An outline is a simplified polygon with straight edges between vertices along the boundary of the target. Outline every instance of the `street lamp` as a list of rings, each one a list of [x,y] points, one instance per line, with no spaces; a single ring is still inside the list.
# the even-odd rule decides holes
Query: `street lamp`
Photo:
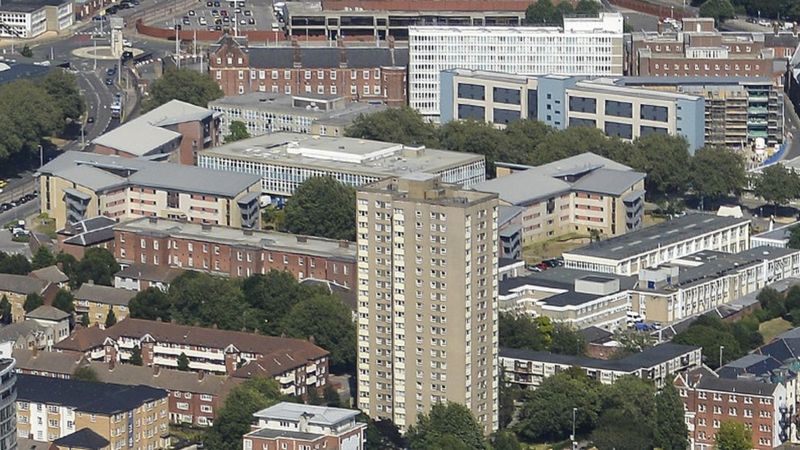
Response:
[[[40,169],[43,165],[43,149],[42,145],[38,145],[39,154],[40,158]]]
[[[572,445],[572,449],[575,450],[577,449],[576,434],[576,416],[577,408],[573,407],[572,410],[572,433],[571,437]]]
[[[719,351],[719,367],[722,367],[723,363],[723,351],[725,347],[724,346],[720,346]]]

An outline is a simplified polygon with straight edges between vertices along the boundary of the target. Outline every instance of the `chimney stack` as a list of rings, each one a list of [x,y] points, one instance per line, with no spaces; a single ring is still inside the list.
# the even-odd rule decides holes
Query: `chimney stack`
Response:
[[[32,354],[33,358],[37,358],[38,356],[39,350],[38,346],[34,345],[33,349],[32,350]]]
[[[396,66],[395,49],[395,40],[393,36],[388,36],[387,41],[390,54],[390,61],[392,66]]]
[[[302,56],[300,47],[298,42],[296,38],[292,38],[293,56],[293,67],[296,69],[302,68]]]
[[[205,376],[205,372],[203,370],[199,370],[197,376],[198,374],[198,381],[203,381]]]
[[[153,376],[155,377],[159,376],[160,372],[160,366],[156,364],[154,364],[153,367]]]
[[[109,371],[113,371],[115,369],[116,359],[117,358],[110,358],[108,363],[108,367]]]

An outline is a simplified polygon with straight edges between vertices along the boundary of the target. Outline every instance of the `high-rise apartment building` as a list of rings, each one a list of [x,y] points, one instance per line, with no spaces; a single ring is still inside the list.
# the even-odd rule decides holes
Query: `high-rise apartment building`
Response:
[[[409,104],[427,118],[438,121],[440,106],[440,71],[455,69],[467,69],[514,73],[524,75],[542,75],[619,76],[623,74],[623,17],[617,13],[602,13],[597,17],[565,17],[563,27],[415,26],[409,28]]]
[[[498,281],[497,213],[498,201],[496,194],[461,189],[455,185],[441,183],[434,174],[417,173],[399,177],[393,177],[359,188],[357,195],[358,257],[358,407],[374,418],[389,418],[403,430],[415,424],[419,414],[428,412],[435,403],[448,401],[466,405],[489,434],[498,427],[497,404],[498,382],[497,350],[498,342],[496,313]]]

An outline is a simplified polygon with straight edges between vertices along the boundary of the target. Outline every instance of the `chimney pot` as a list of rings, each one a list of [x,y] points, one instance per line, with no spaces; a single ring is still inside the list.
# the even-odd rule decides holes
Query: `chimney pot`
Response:
[[[202,370],[201,369],[198,373],[198,381],[203,381],[205,376],[205,372]]]
[[[160,373],[160,366],[154,364],[153,367],[153,376],[158,376]]]
[[[117,358],[110,358],[109,361],[108,365],[109,371],[113,371],[115,369],[116,359]]]

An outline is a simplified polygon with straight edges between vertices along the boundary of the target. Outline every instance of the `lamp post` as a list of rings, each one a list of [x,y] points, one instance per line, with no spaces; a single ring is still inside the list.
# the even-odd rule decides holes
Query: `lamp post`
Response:
[[[724,346],[720,346],[719,351],[719,367],[722,367],[723,363],[723,351],[725,347]]]
[[[572,410],[572,433],[571,437],[572,443],[572,449],[575,450],[577,449],[576,434],[576,416],[577,408],[573,407]]]
[[[38,145],[39,154],[40,158],[40,169],[43,165],[43,149],[42,145]]]

